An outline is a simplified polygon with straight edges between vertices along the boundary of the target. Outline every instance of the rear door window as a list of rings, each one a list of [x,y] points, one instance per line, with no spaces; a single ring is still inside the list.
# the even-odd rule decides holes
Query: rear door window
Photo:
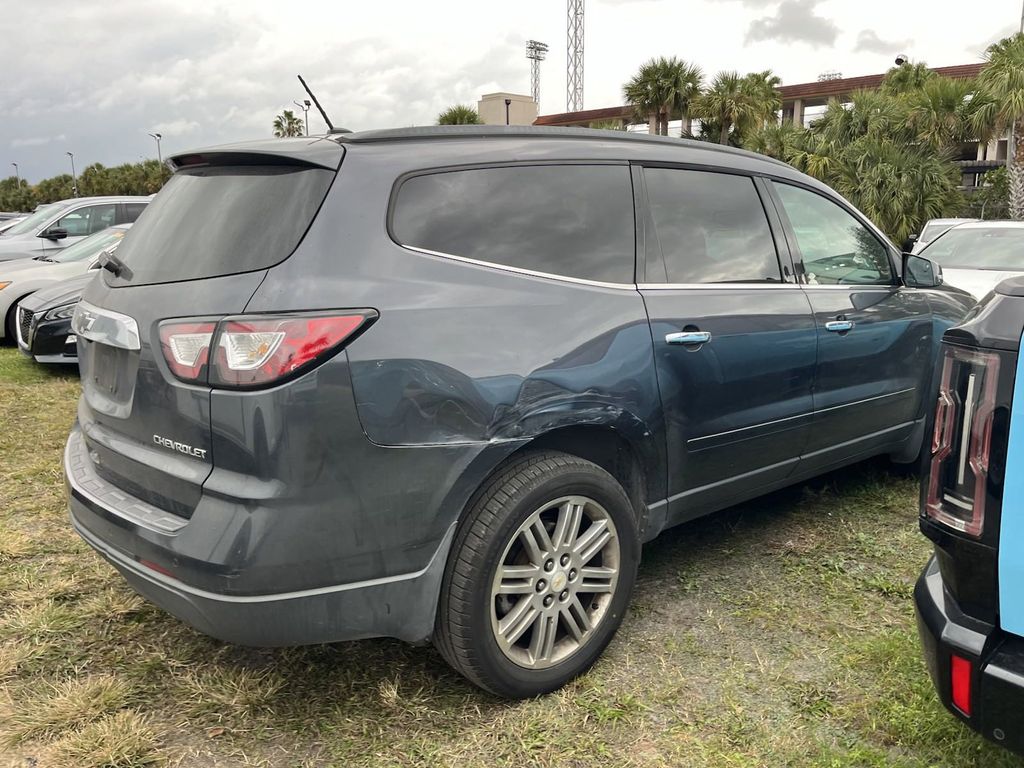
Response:
[[[401,245],[525,270],[607,283],[633,283],[635,255],[634,209],[629,168],[623,165],[511,166],[435,173],[408,178],[399,188],[393,209],[392,234]]]
[[[134,223],[145,209],[148,205],[145,203],[125,203],[123,206],[122,220],[118,223]]]
[[[284,260],[294,251],[316,214],[327,193],[336,172],[318,168],[283,166],[213,166],[177,171],[148,206],[152,210],[138,220],[119,246],[118,255],[132,270],[127,282],[134,285],[214,277],[268,268]],[[118,277],[113,284],[124,284],[127,279]]]
[[[782,282],[782,272],[766,214],[752,178],[739,175],[667,168],[645,168],[644,173],[648,196],[650,216],[647,244],[648,254],[646,276],[648,282],[683,284]]]

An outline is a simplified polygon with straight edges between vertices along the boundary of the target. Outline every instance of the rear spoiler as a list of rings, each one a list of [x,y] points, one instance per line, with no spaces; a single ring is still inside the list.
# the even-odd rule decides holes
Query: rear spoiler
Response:
[[[169,157],[166,162],[172,171],[196,167],[234,165],[254,165],[303,166],[337,171],[345,154],[344,148],[335,140],[322,137],[312,137],[297,139],[277,139],[220,146],[181,153]]]

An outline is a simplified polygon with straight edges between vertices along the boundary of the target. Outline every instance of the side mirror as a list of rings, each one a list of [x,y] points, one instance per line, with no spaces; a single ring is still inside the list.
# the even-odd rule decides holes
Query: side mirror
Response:
[[[907,253],[911,252],[914,246],[917,242],[919,238],[919,234],[910,234],[907,238],[902,245],[902,250]]]
[[[943,285],[943,280],[941,266],[927,258],[909,253],[903,253],[903,281],[905,286],[920,288],[933,288]]]
[[[66,229],[59,227],[52,227],[40,233],[39,237],[54,240],[60,240],[68,237],[68,233]]]

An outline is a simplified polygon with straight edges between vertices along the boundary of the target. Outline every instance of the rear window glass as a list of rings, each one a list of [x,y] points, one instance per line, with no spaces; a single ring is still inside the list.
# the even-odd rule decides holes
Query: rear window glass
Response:
[[[219,276],[267,268],[287,258],[297,246],[320,206],[335,174],[323,169],[274,166],[239,166],[235,167],[207,167],[177,172],[150,204],[146,216],[142,216],[124,239],[117,256],[131,269],[130,284],[156,283]]]
[[[395,237],[402,245],[533,271],[610,283],[633,283],[635,242],[632,186],[627,166],[570,166],[516,166],[445,172],[414,177],[402,183],[395,203],[392,228]]]

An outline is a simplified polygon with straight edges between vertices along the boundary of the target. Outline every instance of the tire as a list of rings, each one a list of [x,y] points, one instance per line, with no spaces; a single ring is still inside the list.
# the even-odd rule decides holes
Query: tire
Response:
[[[455,537],[442,582],[434,642],[445,660],[474,684],[502,697],[527,698],[550,692],[589,669],[605,649],[621,623],[633,589],[639,557],[635,514],[626,493],[611,475],[591,462],[554,451],[526,454],[498,472],[475,495]]]
[[[5,321],[5,336],[2,341],[5,346],[17,346],[17,331],[16,327],[17,319],[17,312],[18,302],[15,302],[9,309]]]

